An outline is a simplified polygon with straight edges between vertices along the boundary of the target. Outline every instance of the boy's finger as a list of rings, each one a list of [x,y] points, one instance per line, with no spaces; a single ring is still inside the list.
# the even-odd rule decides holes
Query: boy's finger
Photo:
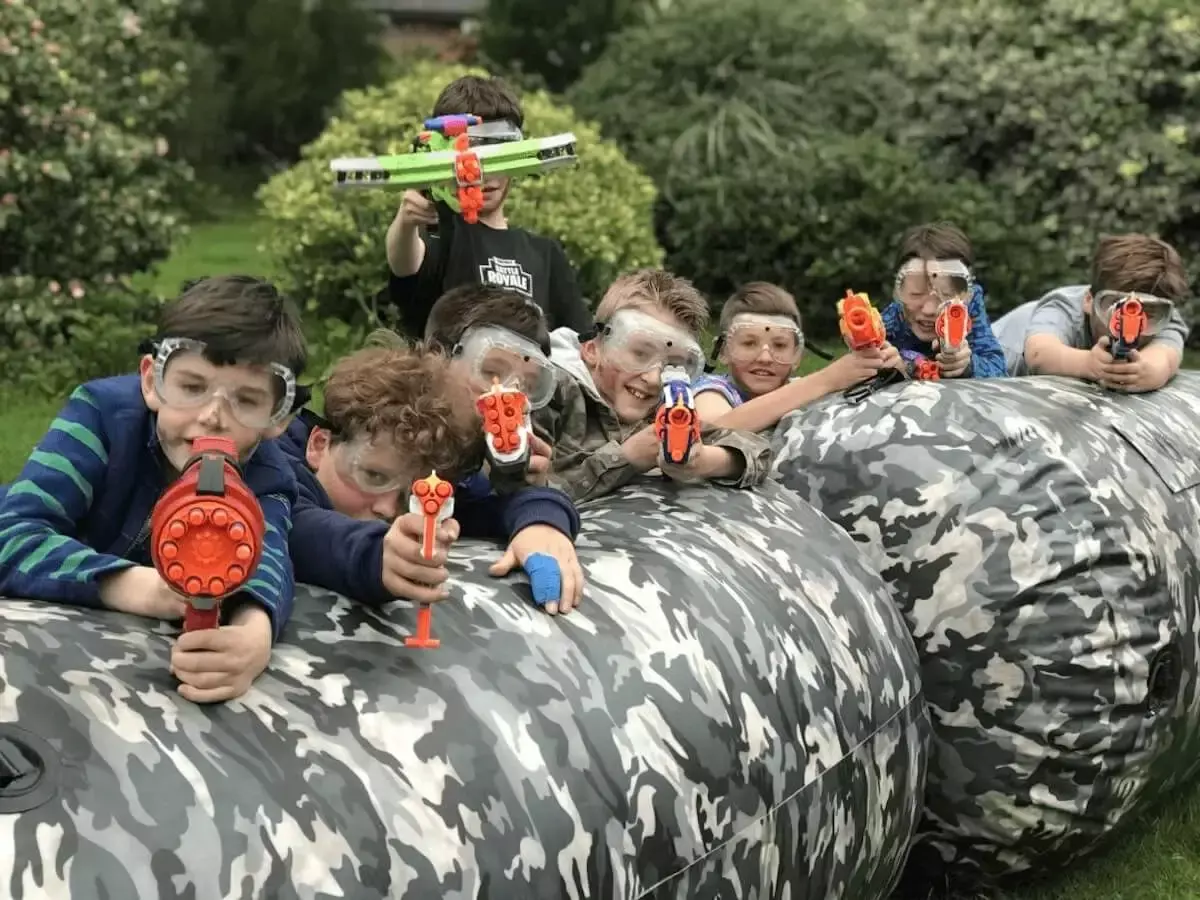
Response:
[[[449,519],[440,524],[437,537],[438,541],[442,544],[451,544],[459,538],[460,534],[460,524],[454,519]]]
[[[400,579],[430,586],[436,587],[449,578],[449,573],[444,567],[434,564],[428,564],[423,561],[419,562],[413,562],[403,558],[394,558],[385,564],[385,574],[390,574]]]
[[[181,696],[192,702],[199,703],[211,703],[222,702],[234,698],[237,694],[236,687],[232,684],[226,684],[208,689],[198,688],[185,683],[179,686],[178,690]]]

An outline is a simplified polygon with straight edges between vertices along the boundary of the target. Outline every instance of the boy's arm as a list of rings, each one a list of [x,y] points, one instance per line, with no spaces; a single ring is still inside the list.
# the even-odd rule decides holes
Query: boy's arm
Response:
[[[106,434],[99,409],[85,386],[76,389],[29,457],[16,481],[11,485],[0,504],[0,595],[101,607],[101,584],[104,577],[135,566],[133,562],[94,550],[73,537],[91,507],[96,489],[103,483],[109,460]]]
[[[389,527],[385,522],[356,520],[308,500],[302,492],[294,511],[289,546],[296,582],[320,587],[354,600],[373,605],[383,604],[396,599],[383,587],[382,574],[384,539]]]
[[[1184,349],[1189,329],[1179,312],[1174,309],[1166,325],[1138,354],[1139,358],[1148,367],[1147,380],[1147,389],[1157,389],[1166,385],[1178,372],[1182,363]]]
[[[554,488],[531,486],[504,497],[503,517],[505,531],[509,539],[532,525],[546,525],[554,528],[574,542],[580,527],[580,519],[574,504],[566,493]]]
[[[749,400],[707,423],[720,428],[738,430],[754,433],[762,432],[775,427],[782,418],[797,409],[819,400],[834,390],[823,370],[819,371],[787,383],[769,393]]]
[[[293,526],[292,517],[295,495],[294,491],[287,493],[275,493],[258,497],[264,516],[265,526],[261,559],[251,578],[239,594],[253,600],[267,612],[271,619],[273,639],[277,642],[291,614],[294,602],[295,582],[292,562],[289,555],[290,533]],[[331,549],[327,543],[325,552],[330,554]]]
[[[762,436],[749,431],[710,426],[702,429],[701,440],[706,448],[721,448],[725,458],[722,465],[711,471],[708,477],[715,482],[738,488],[749,488],[757,486],[765,481],[769,473],[772,460],[772,452],[770,442]]]
[[[996,338],[987,315],[985,298],[982,289],[977,285],[974,290],[967,309],[971,320],[971,327],[966,339],[971,350],[970,375],[975,378],[1005,377],[1007,373],[1006,359],[1003,347]]]
[[[551,249],[549,284],[549,303],[552,307],[551,328],[565,326],[578,333],[585,333],[593,323],[593,316],[580,291],[575,271],[560,243],[556,240],[551,239]]]
[[[433,305],[443,292],[449,244],[453,233],[453,216],[439,216],[439,234],[421,236],[419,231],[413,230],[411,237],[421,248],[418,261],[408,274],[402,274],[408,267],[398,268],[393,259],[393,239],[401,243],[408,238],[395,219],[388,232],[389,277],[387,287],[376,298],[378,305],[390,307],[395,313],[400,331],[411,337],[422,338]]]
[[[1093,380],[1093,369],[1090,347],[1078,348],[1074,346],[1082,331],[1083,314],[1080,299],[1064,291],[1056,291],[1044,298],[1035,309],[1028,325],[1024,345],[1025,363],[1031,373],[1039,375],[1056,375]]]

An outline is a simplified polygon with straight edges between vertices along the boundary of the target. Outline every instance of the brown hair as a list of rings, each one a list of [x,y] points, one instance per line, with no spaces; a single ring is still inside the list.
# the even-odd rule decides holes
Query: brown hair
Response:
[[[467,388],[452,376],[447,356],[423,345],[409,346],[400,341],[384,341],[382,334],[372,337],[378,342],[340,360],[333,369],[324,388],[324,416],[336,442],[363,437],[386,436],[423,470],[431,469],[446,477],[459,477],[479,467],[482,459],[482,430]]]
[[[709,321],[710,315],[707,300],[690,280],[661,269],[643,269],[616,278],[596,308],[596,322],[605,323],[619,310],[628,308],[637,309],[653,308],[668,314],[694,337],[699,338]]]
[[[425,339],[448,352],[460,341],[463,334],[470,328],[490,325],[504,328],[537,344],[547,356],[550,352],[550,338],[545,317],[541,309],[522,295],[507,289],[490,285],[471,284],[454,288],[446,292],[434,304],[427,319]]]
[[[969,239],[963,231],[949,222],[920,224],[909,229],[902,236],[896,260],[897,269],[910,259],[960,260],[969,267],[974,266],[974,251]]]
[[[454,80],[443,89],[434,105],[433,116],[474,114],[486,121],[507,120],[522,129],[524,123],[524,114],[516,94],[504,81],[496,77],[483,77],[475,75],[467,75]]]
[[[742,286],[725,302],[720,316],[719,329],[721,333],[725,333],[734,317],[743,313],[784,316],[790,318],[799,328],[801,324],[800,313],[794,297],[784,289],[771,283],[758,281],[748,283]]]
[[[1093,294],[1106,290],[1149,293],[1173,301],[1183,300],[1189,293],[1188,279],[1180,255],[1171,245],[1159,239],[1143,234],[1126,234],[1102,237],[1093,258],[1090,285]]]
[[[298,378],[307,366],[307,348],[299,312],[295,304],[267,281],[247,275],[230,275],[199,279],[185,283],[180,296],[164,305],[160,313],[157,335],[159,339],[177,337],[202,342],[205,346],[204,357],[214,365],[267,365],[273,363],[285,366]]]

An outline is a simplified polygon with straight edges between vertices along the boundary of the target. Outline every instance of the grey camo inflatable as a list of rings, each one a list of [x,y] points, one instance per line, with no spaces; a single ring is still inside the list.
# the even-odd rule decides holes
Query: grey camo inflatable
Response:
[[[920,816],[928,729],[915,648],[884,584],[846,535],[789,492],[684,488],[649,481],[585,509],[580,553],[591,582],[583,609],[555,620],[531,609],[524,585],[498,583],[485,573],[498,550],[466,542],[455,551],[455,596],[434,613],[440,651],[405,650],[414,611],[403,603],[379,613],[305,587],[271,667],[244,700],[202,708],[178,699],[167,671],[170,629],[147,620],[13,600],[0,603],[0,748],[22,735],[46,754],[51,796],[27,812],[0,814],[0,897],[113,898],[431,900],[435,898],[644,898],[865,900],[887,897],[897,882]]]
[[[934,727],[924,821],[905,881],[914,896],[925,896],[930,887],[957,897],[972,887],[1063,866],[1097,847],[1099,840],[1179,789],[1200,766],[1200,694],[1197,690],[1200,500],[1200,376],[1185,372],[1166,389],[1150,395],[1116,395],[1083,383],[1049,377],[904,384],[879,392],[857,407],[839,396],[785,420],[776,433],[777,476],[852,534],[890,583],[921,655],[923,684]]]

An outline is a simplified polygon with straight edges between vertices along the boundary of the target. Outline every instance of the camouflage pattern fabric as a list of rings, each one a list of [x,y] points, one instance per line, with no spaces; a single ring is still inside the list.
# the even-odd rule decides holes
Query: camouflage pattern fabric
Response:
[[[351,898],[840,898],[885,898],[898,878],[920,815],[928,726],[913,645],[884,585],[844,534],[788,492],[774,486],[761,493],[646,483],[585,509],[580,552],[591,582],[582,610],[554,619],[531,608],[527,584],[497,582],[485,573],[498,548],[465,543],[453,553],[454,597],[433,613],[438,651],[404,649],[416,615],[406,603],[378,613],[302,587],[294,616],[267,672],[243,700],[204,709],[177,698],[167,668],[170,628],[144,619],[19,601],[0,601],[0,719],[41,735],[56,752],[59,788],[53,801],[18,815],[0,815],[0,896],[31,897]]]
[[[1090,384],[1052,377],[907,383],[879,392],[857,406],[838,396],[782,421],[775,440],[778,478],[851,533],[888,579],[918,647],[934,731],[927,791],[927,812],[906,878],[913,896],[927,896],[929,887],[957,898],[1008,875],[1057,869],[1096,848],[1100,839],[1178,790],[1200,766],[1200,694],[1197,690],[1200,502],[1200,376],[1184,373],[1165,390],[1143,396],[1112,394]]]

